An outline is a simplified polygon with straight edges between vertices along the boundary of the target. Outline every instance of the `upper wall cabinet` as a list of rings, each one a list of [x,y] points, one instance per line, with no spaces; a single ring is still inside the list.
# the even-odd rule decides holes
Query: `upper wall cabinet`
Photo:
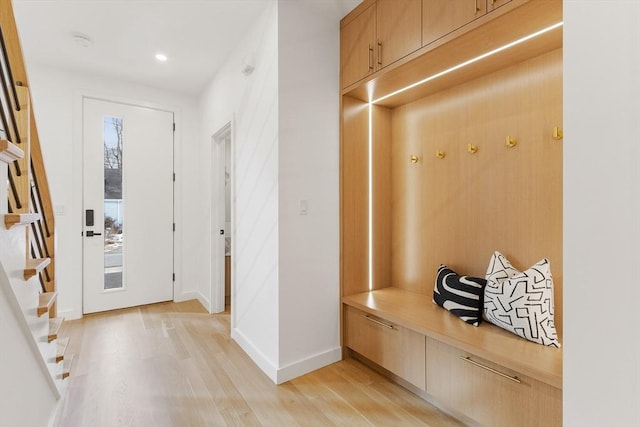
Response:
[[[512,0],[487,0],[487,8],[489,12],[511,1]]]
[[[493,0],[422,0],[422,16],[423,20],[422,31],[422,41],[425,46],[434,41],[478,18],[486,14],[487,10],[487,1],[492,4]],[[495,0],[496,8],[499,4],[505,3],[509,0]]]
[[[346,87],[360,80],[422,47],[422,25],[421,18],[422,0],[378,0],[376,1],[365,1],[358,12],[343,21],[341,31],[341,65],[342,87]]]
[[[422,45],[422,40],[421,0],[377,0],[377,48],[376,53],[378,70],[419,49]]]
[[[376,35],[375,31],[376,19],[376,7],[375,3],[369,7],[341,28],[341,75],[343,88],[362,79],[374,71],[374,48]]]

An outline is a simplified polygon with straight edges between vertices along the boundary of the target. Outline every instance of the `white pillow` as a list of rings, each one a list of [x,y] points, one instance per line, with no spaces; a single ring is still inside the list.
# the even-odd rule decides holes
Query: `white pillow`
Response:
[[[484,293],[484,306],[483,315],[486,320],[502,328],[533,342],[549,346],[560,347],[554,322],[553,282],[549,262],[546,257],[522,273],[516,270],[505,256],[496,251],[490,262],[486,275],[487,283]]]

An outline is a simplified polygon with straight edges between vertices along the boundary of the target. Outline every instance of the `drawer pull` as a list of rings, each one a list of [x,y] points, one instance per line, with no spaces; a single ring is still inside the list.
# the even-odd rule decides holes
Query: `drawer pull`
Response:
[[[504,373],[482,364],[473,360],[469,357],[461,356],[459,356],[459,358],[476,366],[491,372],[512,381],[517,383],[521,383],[521,380],[517,377],[508,375]]]
[[[391,324],[386,323],[369,316],[370,315],[368,315],[363,316],[368,320],[379,325],[393,330],[394,329],[395,329],[393,325]]]

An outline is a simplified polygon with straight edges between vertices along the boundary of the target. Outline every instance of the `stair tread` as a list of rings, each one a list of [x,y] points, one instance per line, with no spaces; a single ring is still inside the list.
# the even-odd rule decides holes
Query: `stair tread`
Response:
[[[63,323],[64,319],[63,317],[57,317],[49,320],[49,328],[48,341],[49,343],[57,339],[58,335]]]
[[[26,266],[24,272],[24,279],[27,280],[32,277],[40,273],[44,268],[50,264],[50,258],[37,258],[35,259],[27,259]]]
[[[17,225],[25,225],[30,224],[37,221],[41,219],[41,215],[38,213],[31,213],[27,214],[5,214],[4,216],[5,228],[9,229]]]
[[[63,363],[63,367],[61,377],[63,380],[69,377],[71,372],[72,366],[75,360],[75,355],[71,355],[71,356],[64,359]]]
[[[10,141],[6,140],[0,140],[0,161],[7,163],[9,163],[24,157],[24,151]]]
[[[46,313],[47,313],[55,301],[57,297],[57,292],[47,292],[45,293],[41,293],[39,297],[39,305],[37,311],[38,318]]]
[[[64,360],[66,351],[70,340],[68,337],[61,339],[60,338],[57,342],[57,348],[55,360],[57,364],[58,363]]]

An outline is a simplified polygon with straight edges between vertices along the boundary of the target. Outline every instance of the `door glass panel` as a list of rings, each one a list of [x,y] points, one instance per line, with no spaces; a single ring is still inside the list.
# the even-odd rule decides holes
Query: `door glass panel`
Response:
[[[124,206],[122,186],[123,144],[123,118],[104,115],[103,124],[104,158],[104,264],[105,268],[104,275],[104,289],[107,290],[123,288],[123,265],[124,243],[123,220]]]

